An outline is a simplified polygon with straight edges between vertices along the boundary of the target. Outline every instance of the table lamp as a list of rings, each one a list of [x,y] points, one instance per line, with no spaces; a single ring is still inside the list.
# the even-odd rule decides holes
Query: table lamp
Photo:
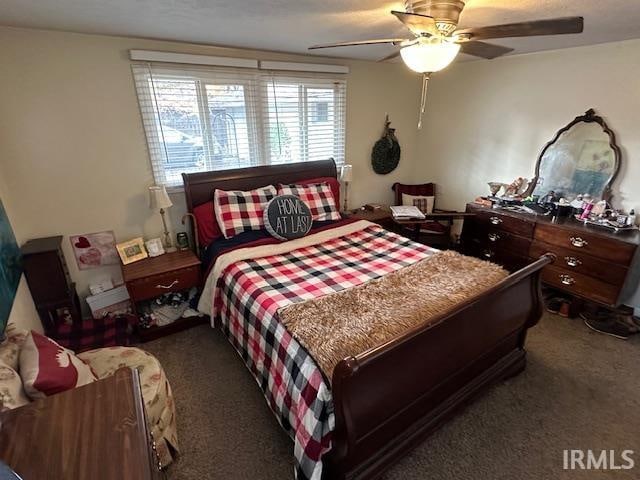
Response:
[[[346,164],[341,167],[341,173],[340,178],[344,185],[344,204],[343,211],[347,212],[348,206],[348,190],[349,184],[352,180],[352,165]]]
[[[165,210],[173,205],[168,195],[164,186],[149,186],[150,202],[150,208],[153,210],[159,210],[162,219],[164,231],[163,234],[164,238],[163,242],[166,252],[173,252],[177,250],[173,245],[170,234],[167,227],[165,216]]]

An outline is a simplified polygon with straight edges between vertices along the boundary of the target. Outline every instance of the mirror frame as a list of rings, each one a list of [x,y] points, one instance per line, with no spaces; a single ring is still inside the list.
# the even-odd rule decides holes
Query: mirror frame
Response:
[[[538,181],[540,170],[540,165],[545,154],[549,148],[557,142],[561,135],[569,130],[578,123],[597,123],[609,137],[609,144],[614,153],[615,161],[614,170],[610,179],[604,187],[601,198],[609,202],[612,196],[612,186],[619,172],[621,164],[621,151],[616,142],[616,138],[614,133],[608,126],[602,117],[595,114],[595,110],[591,108],[583,115],[577,117],[567,125],[558,131],[553,139],[545,145],[537,160],[535,168],[535,175],[524,194],[525,198],[533,194]]]

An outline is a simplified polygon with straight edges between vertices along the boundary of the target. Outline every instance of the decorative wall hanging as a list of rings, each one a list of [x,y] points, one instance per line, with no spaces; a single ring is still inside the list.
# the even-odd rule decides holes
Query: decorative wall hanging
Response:
[[[99,267],[106,265],[117,265],[119,261],[116,245],[115,236],[113,231],[102,232],[70,236],[70,240],[79,271]]]
[[[395,129],[390,127],[389,115],[386,116],[383,135],[374,145],[371,158],[373,169],[375,173],[384,175],[393,171],[398,165],[401,154],[401,148],[395,135]]]

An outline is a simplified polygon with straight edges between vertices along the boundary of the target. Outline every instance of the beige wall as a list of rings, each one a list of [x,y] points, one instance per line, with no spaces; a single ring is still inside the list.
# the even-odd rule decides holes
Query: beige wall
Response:
[[[459,64],[435,76],[430,87],[425,124],[419,138],[420,161],[415,164],[415,178],[431,179],[439,184],[440,206],[451,208],[463,208],[465,203],[488,193],[487,181],[511,182],[516,176],[532,177],[535,163],[541,149],[554,135],[557,130],[591,107],[604,117],[616,135],[623,154],[620,176],[615,185],[614,206],[640,210],[640,139],[639,130],[640,112],[640,39],[622,42]]]
[[[0,77],[0,162],[7,181],[7,195],[12,205],[14,226],[20,242],[34,237],[58,234],[65,236],[113,229],[119,241],[141,235],[148,237],[158,236],[161,230],[160,217],[148,209],[145,190],[153,181],[128,58],[128,50],[133,48],[278,60],[328,62],[321,58],[227,49],[129,38],[100,36],[0,27],[0,55],[2,66]],[[419,96],[419,79],[401,65],[329,60],[349,65],[352,71],[348,76],[347,161],[355,166],[350,205],[391,200],[390,184],[411,178],[412,166],[418,157],[415,121]],[[372,172],[369,160],[372,145],[381,134],[385,111],[390,114],[403,149],[401,165],[392,175],[378,176]],[[119,267],[80,272],[76,269],[69,243],[65,240],[65,256],[81,294],[86,294],[90,280],[107,273],[118,278]],[[179,221],[185,210],[182,194],[173,196],[174,206],[170,211],[173,226],[180,229]]]

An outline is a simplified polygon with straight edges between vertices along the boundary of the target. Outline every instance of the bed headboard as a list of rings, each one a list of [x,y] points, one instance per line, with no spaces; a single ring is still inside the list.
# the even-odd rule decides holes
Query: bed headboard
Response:
[[[182,174],[188,212],[193,213],[193,208],[213,199],[213,193],[215,188],[226,190],[249,190],[271,184],[290,183],[306,179],[321,177],[337,177],[337,168],[333,159],[319,161],[272,165],[196,173]],[[191,235],[195,238],[192,222]]]

